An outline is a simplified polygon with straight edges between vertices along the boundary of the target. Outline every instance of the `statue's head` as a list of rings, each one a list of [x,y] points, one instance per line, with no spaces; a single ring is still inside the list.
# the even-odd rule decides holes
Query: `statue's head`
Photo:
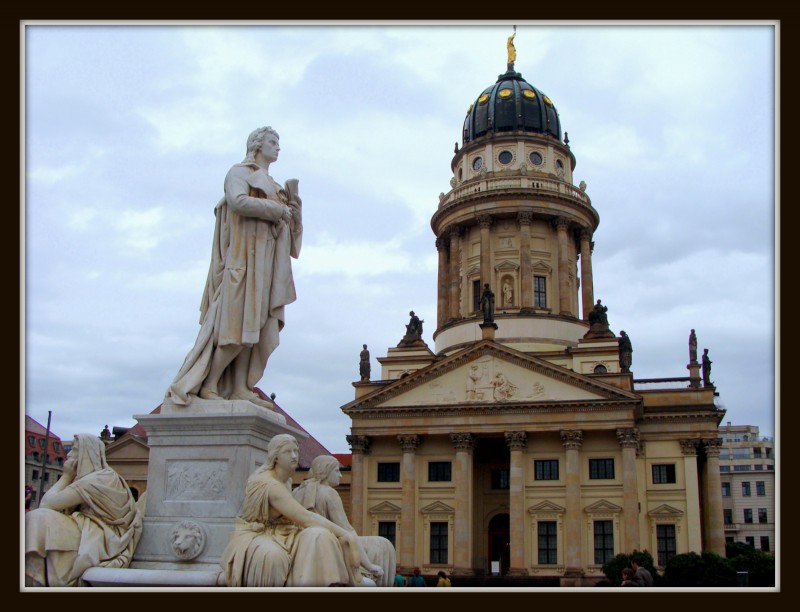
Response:
[[[339,470],[340,463],[335,457],[328,455],[320,455],[313,459],[308,477],[317,479],[320,483],[327,483],[334,487],[338,486],[339,482],[332,482],[337,479],[334,477]]]
[[[280,139],[278,134],[272,127],[266,126],[255,129],[251,132],[247,139],[245,163],[251,163],[255,161],[255,155],[262,146],[264,137],[268,134],[274,135],[276,139]]]
[[[278,454],[287,446],[292,445],[299,447],[297,440],[291,434],[278,434],[271,439],[267,447],[267,458],[265,464],[264,464],[267,469],[272,469],[275,465]]]

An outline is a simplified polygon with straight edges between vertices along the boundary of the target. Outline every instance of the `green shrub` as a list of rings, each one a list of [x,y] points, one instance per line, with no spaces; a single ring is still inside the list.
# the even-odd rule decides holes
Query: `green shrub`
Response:
[[[664,574],[664,584],[671,587],[728,587],[736,585],[736,570],[731,561],[711,552],[704,552],[700,555],[694,552],[673,556],[666,564]]]
[[[748,587],[775,587],[775,561],[773,555],[755,549],[747,544],[736,542],[726,544],[726,555],[736,572],[748,572]]]

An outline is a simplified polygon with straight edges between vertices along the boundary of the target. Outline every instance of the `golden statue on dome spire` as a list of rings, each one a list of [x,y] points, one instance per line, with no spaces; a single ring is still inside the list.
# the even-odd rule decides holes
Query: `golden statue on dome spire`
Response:
[[[516,52],[513,40],[516,34],[516,25],[514,25],[513,28],[514,33],[507,40],[507,49],[508,53],[507,68],[510,72],[514,70],[514,65],[516,58]]]

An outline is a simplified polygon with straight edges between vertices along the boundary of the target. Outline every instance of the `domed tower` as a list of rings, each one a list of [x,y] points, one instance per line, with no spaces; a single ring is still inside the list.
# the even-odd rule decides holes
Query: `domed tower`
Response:
[[[495,295],[496,340],[522,351],[553,351],[576,346],[590,326],[586,320],[594,302],[591,266],[592,237],[600,218],[583,189],[572,184],[576,161],[565,132],[563,140],[558,112],[550,98],[515,71],[513,46],[510,40],[508,70],[479,94],[467,111],[461,141],[452,160],[451,191],[443,196],[431,221],[439,254],[437,328],[434,335],[437,353],[448,353],[482,338],[478,325],[482,320],[480,299],[484,284],[488,283]]]

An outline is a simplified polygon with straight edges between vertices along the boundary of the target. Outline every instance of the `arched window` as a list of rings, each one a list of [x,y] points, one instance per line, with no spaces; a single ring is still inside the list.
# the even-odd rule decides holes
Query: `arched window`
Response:
[[[607,370],[606,366],[602,364],[599,364],[594,367],[594,373],[599,374],[607,373],[608,370]]]

